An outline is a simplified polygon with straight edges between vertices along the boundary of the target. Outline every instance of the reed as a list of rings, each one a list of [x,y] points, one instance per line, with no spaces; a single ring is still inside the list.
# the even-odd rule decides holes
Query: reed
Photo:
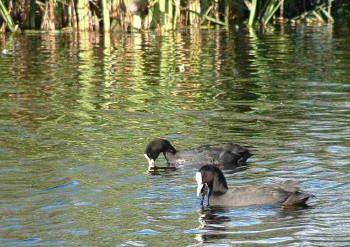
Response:
[[[91,20],[91,14],[89,6],[89,0],[78,0],[77,3],[77,7],[78,25],[78,30],[81,31],[91,31],[93,30],[92,25],[93,27]]]
[[[101,0],[102,2],[102,7],[103,11],[102,9],[103,15],[103,24],[104,30],[105,32],[109,32],[110,30],[110,22],[109,5],[108,0]]]
[[[273,17],[280,6],[282,0],[267,0],[258,2],[258,0],[252,0],[251,4],[247,4],[248,7],[250,11],[249,19],[248,24],[251,28],[255,23],[259,22],[263,24],[265,26],[269,23],[272,17]]]
[[[261,20],[262,24],[266,26],[274,15],[280,6],[283,0],[269,0],[271,1],[266,1],[264,7],[262,8],[261,15]],[[282,17],[283,19],[283,16]]]
[[[190,25],[194,25],[195,24],[196,12],[197,14],[196,9],[195,0],[191,1],[192,0],[189,0],[187,4],[188,4],[187,6],[188,10],[185,17],[186,24]]]
[[[67,13],[68,17],[67,16],[68,22],[68,27],[74,28],[72,29],[74,30],[78,30],[78,22],[76,9],[76,5],[74,1],[75,0],[70,0],[68,3]]]
[[[35,29],[35,18],[36,20],[35,12],[35,8],[36,8],[35,4],[35,0],[30,0],[29,7],[29,28],[31,29]]]
[[[225,25],[227,26],[229,25],[230,9],[230,2],[229,0],[225,0]]]
[[[256,17],[256,12],[258,5],[257,7],[258,1],[256,0],[252,0],[252,2],[250,6],[250,13],[249,18],[248,25],[251,26],[255,23],[256,20],[255,15]]]
[[[321,4],[323,5],[318,6],[314,9],[313,9],[293,18],[291,21],[294,22],[298,22],[303,21],[309,23],[320,23],[322,24],[327,22],[329,23],[333,23],[334,21],[333,17],[330,15],[327,8],[328,8],[325,4]]]
[[[45,3],[44,15],[42,20],[41,27],[42,30],[53,31],[55,30],[55,7],[56,1],[54,0],[50,0]]]
[[[173,23],[174,17],[174,13],[175,15],[173,4],[174,4],[173,0],[158,0],[155,7],[157,11],[154,11],[154,16],[152,17],[156,19],[162,30],[170,30],[174,28],[174,21]]]
[[[6,8],[2,0],[0,0],[0,14],[7,26],[10,30],[12,32],[13,32],[17,31],[18,27],[18,25],[15,25],[13,20],[10,14]]]
[[[4,24],[0,31],[6,29],[12,31],[19,29],[39,29],[51,31],[58,29],[64,30],[68,28],[79,31],[103,30],[107,32],[117,28],[127,30],[128,25],[137,29],[145,29],[154,28],[160,31],[172,30],[182,27],[217,27],[222,26],[227,27],[231,25],[243,22],[252,27],[259,25],[265,27],[271,24],[273,20],[280,19],[286,21],[301,21],[334,22],[333,14],[337,12],[337,8],[344,8],[343,13],[349,13],[350,19],[350,5],[342,0],[308,0],[308,6],[300,6],[296,1],[274,0],[239,0],[235,1],[229,0],[24,0],[20,1],[10,0],[0,0],[0,23]]]

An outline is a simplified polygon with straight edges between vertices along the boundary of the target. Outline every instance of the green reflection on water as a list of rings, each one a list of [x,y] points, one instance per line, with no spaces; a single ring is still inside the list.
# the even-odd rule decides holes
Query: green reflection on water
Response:
[[[102,36],[98,34],[64,34],[56,35],[42,34],[1,37],[0,49],[8,49],[11,55],[0,58],[0,125],[1,129],[0,150],[0,191],[5,221],[14,217],[19,229],[2,230],[0,238],[15,240],[35,237],[44,240],[66,240],[69,246],[73,244],[111,246],[133,240],[155,245],[161,240],[176,245],[196,244],[195,234],[183,233],[198,228],[198,214],[192,186],[192,171],[181,170],[174,174],[151,177],[145,173],[147,164],[142,155],[147,142],[156,137],[165,137],[171,140],[178,149],[187,148],[202,144],[232,141],[252,147],[255,154],[250,168],[230,181],[260,181],[267,177],[278,177],[308,179],[308,175],[297,173],[299,167],[304,171],[316,169],[342,173],[344,168],[334,168],[334,164],[347,164],[348,158],[340,154],[348,149],[349,99],[349,44],[342,35],[326,27],[300,29],[298,27],[271,34],[255,33],[249,29],[235,32],[208,30],[204,31],[192,30],[160,37],[152,33],[117,34]],[[273,219],[261,222],[260,229],[267,229],[280,220]],[[235,240],[234,235],[229,234],[217,239]],[[142,234],[145,229],[156,231],[149,235]],[[242,241],[250,239],[251,235],[242,234]],[[295,235],[295,227],[285,231]],[[345,174],[340,174],[339,181],[346,180]],[[263,240],[274,236],[260,234]],[[328,197],[321,197],[321,201],[330,201]]]

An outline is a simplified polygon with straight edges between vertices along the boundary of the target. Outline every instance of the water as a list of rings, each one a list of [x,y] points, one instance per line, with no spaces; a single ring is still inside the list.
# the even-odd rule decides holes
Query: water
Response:
[[[334,29],[328,26],[316,27],[305,27],[283,28],[272,33],[256,33],[242,29],[235,31],[195,30],[171,34],[160,37],[152,33],[116,34],[105,38],[99,35],[49,34],[30,34],[0,37],[0,50],[7,49],[9,54],[0,53],[0,246],[331,246],[350,246],[350,156],[350,59],[349,30],[345,27]],[[235,173],[225,173],[230,187],[292,179],[299,180],[304,191],[315,194],[308,209],[288,210],[267,206],[232,209],[200,209],[194,177],[195,168],[182,168],[152,176],[146,173],[148,164],[142,155],[146,144],[156,137],[167,138],[179,149],[231,141],[250,147],[255,154],[250,160],[248,169]],[[161,158],[157,163],[162,164],[165,160]]]

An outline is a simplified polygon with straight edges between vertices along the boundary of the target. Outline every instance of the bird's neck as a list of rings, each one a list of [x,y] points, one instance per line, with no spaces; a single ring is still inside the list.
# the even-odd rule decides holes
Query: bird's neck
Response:
[[[214,180],[212,186],[212,194],[215,195],[221,195],[225,194],[228,190],[228,185],[227,187],[226,179],[222,176],[215,175]]]

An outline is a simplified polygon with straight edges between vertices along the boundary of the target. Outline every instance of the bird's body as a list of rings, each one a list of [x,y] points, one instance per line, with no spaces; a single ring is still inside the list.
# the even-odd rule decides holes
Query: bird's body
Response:
[[[241,207],[253,205],[272,205],[290,207],[288,206],[305,205],[307,201],[312,195],[300,191],[298,183],[291,181],[287,181],[279,183],[245,187],[229,189],[227,185],[226,180],[221,170],[216,167],[209,165],[204,165],[195,176],[198,184],[197,193],[198,197],[201,194],[206,195],[205,188],[208,188],[208,205],[218,207]]]
[[[245,165],[248,158],[252,156],[252,153],[247,149],[239,145],[230,143],[219,145],[209,146],[211,145],[205,145],[192,149],[177,150],[171,145],[169,141],[162,139],[156,139],[151,142],[147,145],[145,152],[145,156],[148,160],[150,164],[150,168],[155,166],[155,161],[158,157],[160,153],[164,153],[163,154],[170,166],[185,165],[201,166],[204,164],[210,164],[218,166],[225,169],[232,169],[241,165]]]
[[[255,187],[251,187],[236,189],[231,189],[226,193],[217,195],[216,193],[212,194],[209,200],[210,206],[233,207],[241,207],[253,205],[278,205],[289,206],[294,204],[305,204],[304,200],[307,200],[309,196],[308,194],[303,194],[297,190],[293,191],[287,191],[282,188],[289,185],[288,183],[284,184],[282,182],[281,187],[274,185],[266,185]]]

